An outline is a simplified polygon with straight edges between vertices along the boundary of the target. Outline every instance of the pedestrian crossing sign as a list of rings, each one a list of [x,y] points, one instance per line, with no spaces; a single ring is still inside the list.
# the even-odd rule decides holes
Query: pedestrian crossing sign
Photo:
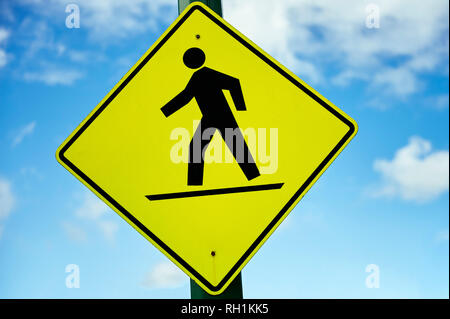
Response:
[[[62,144],[57,151],[56,157],[61,164],[179,267],[207,292],[214,295],[222,293],[319,177],[355,135],[357,130],[356,122],[253,43],[206,6],[197,1],[188,7],[115,86]]]

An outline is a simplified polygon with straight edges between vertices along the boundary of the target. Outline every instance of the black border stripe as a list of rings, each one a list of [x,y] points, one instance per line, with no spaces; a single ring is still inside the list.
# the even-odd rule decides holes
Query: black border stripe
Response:
[[[356,129],[352,122],[347,119],[301,83],[260,52],[200,5],[194,5],[190,9],[164,37],[158,44],[141,62],[133,71],[109,97],[72,137],[63,147],[58,154],[60,160],[64,163],[76,174],[125,216],[132,223],[150,238],[196,278],[212,291],[219,291],[245,261],[288,210],[334,156],[349,139]],[[211,284],[192,267],[147,228],[129,212],[109,195],[91,179],[66,158],[64,154],[67,150],[88,127],[144,66],[178,29],[195,10],[199,10],[201,12],[225,31],[231,36],[287,79],[335,116],[349,127],[348,131],[300,188],[258,237],[255,241],[226,275],[216,287]]]
[[[269,184],[248,186],[239,187],[223,188],[206,190],[194,191],[161,194],[147,195],[145,196],[151,201],[162,200],[183,198],[190,197],[206,196],[227,194],[231,194],[238,193],[259,191],[279,189],[283,186],[284,183],[277,183],[273,184]]]

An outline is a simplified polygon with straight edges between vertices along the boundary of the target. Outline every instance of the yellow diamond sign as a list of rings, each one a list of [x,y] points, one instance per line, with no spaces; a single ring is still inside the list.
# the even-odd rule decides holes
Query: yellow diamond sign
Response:
[[[189,6],[65,141],[56,152],[58,161],[210,294],[219,294],[224,290],[356,133],[358,127],[352,119],[254,44],[206,6],[198,3]]]

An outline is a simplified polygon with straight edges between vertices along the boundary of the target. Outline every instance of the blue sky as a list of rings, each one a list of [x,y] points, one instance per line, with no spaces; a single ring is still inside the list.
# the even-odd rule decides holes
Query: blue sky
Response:
[[[291,1],[223,0],[225,19],[354,118],[359,124],[358,135],[324,174],[280,227],[243,270],[245,298],[449,298],[449,48],[448,1]],[[62,1],[5,0],[0,4],[0,298],[189,298],[188,278],[171,265],[167,259],[56,162],[54,152],[62,142],[177,16],[176,0],[86,1]],[[80,28],[66,28],[66,3],[76,3],[80,9]],[[66,267],[69,263],[79,265],[80,288],[66,288]],[[376,264],[379,270],[379,288],[368,288],[366,266]],[[379,10],[379,27],[367,27],[367,20]]]

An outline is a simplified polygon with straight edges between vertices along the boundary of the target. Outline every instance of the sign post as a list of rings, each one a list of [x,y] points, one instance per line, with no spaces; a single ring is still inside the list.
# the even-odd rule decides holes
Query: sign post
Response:
[[[222,7],[221,0],[178,0],[178,10],[179,14],[184,11],[184,9],[192,3],[195,2],[201,2],[206,5],[210,8],[220,16],[222,16]]]
[[[191,299],[243,299],[242,278],[240,272],[229,286],[222,294],[218,295],[210,295],[205,291],[191,279],[190,280]],[[203,3],[209,7],[215,12],[222,17],[222,7],[221,0],[201,0],[199,1]],[[179,14],[184,11],[184,9],[192,3],[199,0],[178,0],[178,10]]]

